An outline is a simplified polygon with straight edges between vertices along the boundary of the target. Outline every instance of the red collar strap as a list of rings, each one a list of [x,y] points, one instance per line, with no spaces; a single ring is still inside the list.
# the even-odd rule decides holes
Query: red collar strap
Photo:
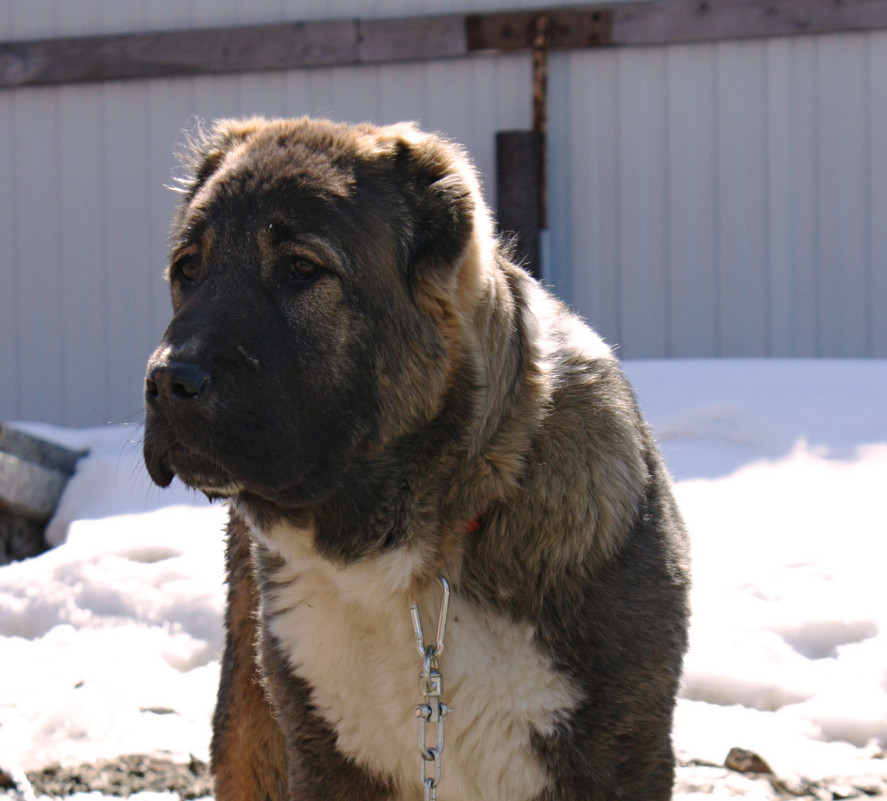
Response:
[[[466,532],[469,534],[473,534],[480,528],[480,523],[478,518],[474,518],[466,523]]]

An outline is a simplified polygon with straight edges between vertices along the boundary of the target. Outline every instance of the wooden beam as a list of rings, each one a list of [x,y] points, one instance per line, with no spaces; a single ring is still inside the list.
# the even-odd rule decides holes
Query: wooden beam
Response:
[[[510,52],[532,49],[537,11],[500,15],[452,15],[364,20],[350,19],[255,25],[232,28],[214,28],[10,42],[0,44],[0,88],[112,80],[142,79],[209,74],[278,71],[340,65],[372,64],[463,57],[475,52]],[[599,35],[603,13],[597,9],[548,10],[556,34],[551,45],[557,48],[599,45],[605,41]]]
[[[613,14],[610,8],[597,7],[553,10],[545,10],[469,15],[465,20],[468,50],[472,52],[505,53],[532,49],[536,31],[536,20],[541,16],[549,17],[550,23],[550,48],[555,50],[588,48],[612,45],[611,33]]]
[[[547,16],[551,23],[551,49],[648,45],[867,30],[887,28],[887,2],[881,0],[649,0],[640,2],[602,4],[586,7],[548,8],[497,13],[462,14],[386,19],[341,19],[216,28],[6,42],[0,44],[0,88],[84,82],[302,69],[338,65],[352,65],[455,58],[476,54],[531,51],[537,18]]]
[[[887,3],[882,0],[661,0],[657,2],[629,3],[613,7],[613,45],[628,46],[758,38],[871,30],[887,28]]]
[[[358,33],[356,20],[335,20],[229,28],[201,29],[11,42],[0,45],[0,86],[48,85],[53,84],[292,69],[354,63],[358,60]]]
[[[398,19],[368,19],[358,21],[359,39],[359,63],[377,63],[454,58],[468,55],[465,31],[465,18],[460,15],[439,16]]]

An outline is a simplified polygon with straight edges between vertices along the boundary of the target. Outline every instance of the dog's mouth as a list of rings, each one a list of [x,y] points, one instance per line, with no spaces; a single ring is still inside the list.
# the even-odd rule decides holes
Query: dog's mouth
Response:
[[[227,471],[212,460],[199,452],[180,444],[175,444],[164,450],[156,449],[146,443],[145,454],[145,463],[149,474],[154,483],[161,487],[167,487],[176,475],[188,486],[203,493],[210,499],[228,498],[236,495],[243,490],[242,484],[234,479]]]

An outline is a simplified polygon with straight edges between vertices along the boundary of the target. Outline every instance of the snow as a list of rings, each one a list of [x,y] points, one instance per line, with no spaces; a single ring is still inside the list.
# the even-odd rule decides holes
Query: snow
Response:
[[[691,533],[694,567],[693,626],[674,738],[681,757],[721,764],[731,746],[759,752],[781,777],[887,776],[887,604],[883,576],[887,562],[887,521],[883,512],[887,454],[887,361],[749,360],[630,361],[624,365],[674,476],[676,494]],[[57,761],[69,764],[127,753],[206,759],[222,641],[224,506],[212,506],[178,484],[164,492],[152,486],[141,464],[138,427],[74,430],[29,424],[28,431],[76,448],[90,448],[67,487],[48,533],[56,548],[39,557],[0,568],[0,765],[33,769]]]
[[[210,505],[180,485],[165,493],[152,486],[142,466],[139,444],[130,440],[139,430],[120,427],[75,432],[29,425],[28,431],[76,448],[92,448],[71,478],[48,530],[48,539],[60,545],[39,557],[0,568],[0,646],[3,656],[3,681],[0,687],[0,762],[17,762],[30,770],[57,761],[70,764],[126,753],[168,754],[176,758],[207,757],[209,720],[212,712],[223,637],[223,539],[226,509]]]

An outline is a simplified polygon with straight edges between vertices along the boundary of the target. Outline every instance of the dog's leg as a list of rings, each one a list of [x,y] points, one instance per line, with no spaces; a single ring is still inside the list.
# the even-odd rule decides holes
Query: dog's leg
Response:
[[[228,600],[226,616],[226,643],[216,709],[213,721],[212,762],[216,801],[284,801],[287,797],[286,763],[283,739],[260,684],[256,661],[258,595],[252,569],[249,532],[245,523],[232,511],[229,518],[227,552]]]

